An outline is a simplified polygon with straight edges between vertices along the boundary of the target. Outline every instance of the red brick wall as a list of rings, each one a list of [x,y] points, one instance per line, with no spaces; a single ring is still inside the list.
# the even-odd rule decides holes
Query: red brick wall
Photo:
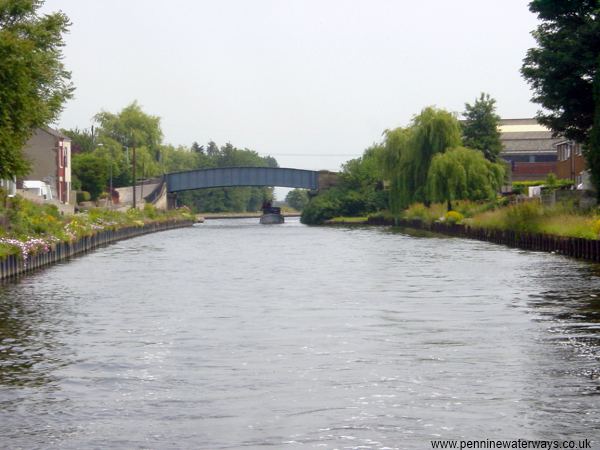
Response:
[[[550,173],[557,173],[557,162],[514,162],[512,165],[512,177],[513,181],[540,180],[544,179]]]

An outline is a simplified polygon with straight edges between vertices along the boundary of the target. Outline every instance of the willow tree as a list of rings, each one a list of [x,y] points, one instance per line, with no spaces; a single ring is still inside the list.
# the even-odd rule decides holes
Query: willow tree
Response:
[[[402,163],[402,169],[406,192],[405,203],[410,203],[415,201],[430,202],[427,193],[427,177],[432,158],[437,154],[442,153],[447,149],[461,145],[461,134],[459,122],[453,114],[447,111],[428,106],[418,115],[413,118],[412,127],[412,141]]]
[[[428,193],[431,200],[439,202],[447,202],[448,210],[452,210],[452,200],[490,200],[494,198],[501,187],[504,179],[504,168],[502,164],[491,162],[485,158],[483,153],[477,150],[461,147],[456,147],[442,154],[438,154],[433,157],[428,173]]]
[[[383,149],[380,153],[380,166],[383,177],[389,184],[390,193],[389,198],[389,208],[391,213],[397,218],[400,213],[410,202],[410,190],[406,182],[407,178],[405,175],[406,170],[407,156],[412,140],[412,129],[400,127],[392,130],[387,130],[383,133],[385,137],[383,145]]]

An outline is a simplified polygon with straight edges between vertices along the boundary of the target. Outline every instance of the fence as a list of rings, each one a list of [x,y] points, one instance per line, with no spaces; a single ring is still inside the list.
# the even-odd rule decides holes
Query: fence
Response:
[[[128,227],[115,230],[107,230],[101,231],[89,236],[83,237],[76,241],[72,242],[63,242],[55,244],[49,252],[41,252],[29,256],[26,261],[19,255],[10,255],[4,259],[0,259],[0,280],[8,279],[31,272],[38,269],[89,251],[113,242],[155,232],[191,226],[194,222],[185,220],[168,220],[170,221],[152,223],[137,227]]]
[[[475,239],[527,250],[551,252],[567,256],[596,262],[600,262],[600,240],[596,240],[550,235],[535,233],[519,232],[508,230],[498,230],[474,228],[459,224],[449,224],[438,222],[427,224],[419,220],[400,220],[397,225],[410,228],[421,229],[453,236]],[[375,220],[371,224],[392,224],[388,221]]]

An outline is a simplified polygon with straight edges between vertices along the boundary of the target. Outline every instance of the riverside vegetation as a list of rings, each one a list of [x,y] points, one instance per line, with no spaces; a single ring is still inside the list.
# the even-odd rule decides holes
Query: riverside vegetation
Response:
[[[305,224],[366,223],[398,223],[404,220],[417,220],[427,224],[437,221],[465,225],[472,228],[513,231],[592,239],[598,239],[600,230],[600,211],[595,208],[582,209],[572,201],[547,207],[534,199],[528,201],[518,197],[533,185],[543,185],[545,191],[573,188],[570,180],[558,180],[552,173],[546,180],[512,183],[513,196],[503,197],[498,195],[501,186],[505,184],[505,165],[499,160],[497,152],[485,152],[479,148],[464,148],[465,141],[474,146],[478,145],[469,129],[469,123],[459,123],[455,116],[446,111],[434,108],[425,108],[408,127],[385,131],[383,141],[367,149],[361,157],[350,161],[343,166],[339,185],[314,197],[303,210],[301,220]],[[493,100],[483,95],[470,108],[488,109],[488,114],[493,114]],[[493,129],[497,131],[497,125],[491,120]]]
[[[93,208],[86,212],[65,216],[61,215],[56,206],[48,204],[38,204],[17,196],[9,198],[0,189],[0,254],[0,259],[12,254],[20,255],[25,260],[32,254],[39,252],[47,252],[53,244],[60,242],[71,242],[104,230],[116,230],[127,227],[139,227],[145,224],[173,220],[194,220],[194,217],[186,207],[171,211],[158,211],[151,204],[146,204],[143,209],[130,209],[126,212],[121,212],[99,208]]]

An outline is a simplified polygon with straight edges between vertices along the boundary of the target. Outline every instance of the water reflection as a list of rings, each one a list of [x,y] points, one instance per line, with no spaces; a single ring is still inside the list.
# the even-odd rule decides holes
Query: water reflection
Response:
[[[0,385],[27,387],[41,386],[52,382],[52,372],[63,364],[61,353],[64,349],[57,339],[57,328],[67,324],[61,311],[60,299],[40,299],[34,293],[34,282],[29,280],[18,284],[12,285],[8,284],[0,287]]]

